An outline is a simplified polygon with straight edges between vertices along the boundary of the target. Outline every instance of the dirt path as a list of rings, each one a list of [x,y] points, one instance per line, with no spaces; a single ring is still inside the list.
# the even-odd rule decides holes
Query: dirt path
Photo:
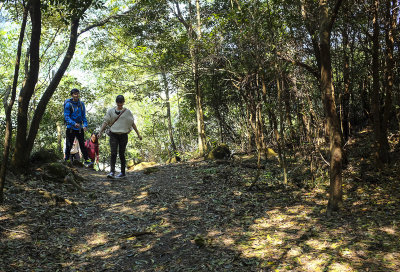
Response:
[[[125,180],[112,180],[105,178],[105,174],[82,168],[78,170],[88,179],[82,186],[90,192],[79,192],[64,184],[44,183],[40,180],[19,178],[7,192],[9,204],[0,207],[0,271],[396,271],[400,270],[400,249],[398,196],[389,196],[382,189],[376,200],[384,197],[385,201],[376,203],[366,187],[352,188],[358,199],[351,199],[351,192],[347,192],[346,209],[342,215],[325,218],[326,195],[325,190],[308,191],[291,188],[286,189],[266,184],[251,189],[247,184],[253,174],[250,170],[228,164],[198,162],[159,166],[154,173],[146,174],[142,171],[129,173]],[[50,191],[71,201],[70,205],[63,202],[49,201],[40,194],[40,190]]]

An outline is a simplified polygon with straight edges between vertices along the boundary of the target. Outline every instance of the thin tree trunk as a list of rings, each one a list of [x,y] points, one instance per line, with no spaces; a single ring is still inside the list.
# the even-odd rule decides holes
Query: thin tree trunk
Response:
[[[330,36],[335,17],[342,1],[340,0],[337,1],[333,15],[329,16],[328,11],[328,0],[320,0],[319,3],[321,15],[319,39],[320,38],[321,75],[320,81],[327,120],[327,124],[329,132],[330,144],[330,153],[331,157],[330,162],[330,186],[328,206],[328,215],[333,211],[339,210],[343,203],[342,196],[342,163],[343,159],[342,138],[339,120],[336,111],[335,99],[334,92],[332,75],[330,46]]]
[[[288,129],[290,133],[290,138],[291,142],[295,141],[296,137],[296,133],[294,128],[293,126],[291,112],[291,102],[290,104],[291,99],[291,95],[289,91],[289,88],[283,88],[283,97],[285,108],[285,113],[284,111],[286,123],[288,127]],[[283,86],[286,79],[282,81]]]
[[[276,124],[275,131],[276,138],[278,145],[278,155],[280,159],[280,164],[283,171],[284,180],[283,181],[284,185],[287,185],[287,167],[285,149],[284,122],[283,101],[282,97],[283,89],[283,80],[281,84],[280,79],[277,79],[278,97],[278,108],[279,120],[280,124],[279,125],[279,132]]]
[[[253,147],[253,136],[251,128],[251,120],[249,107],[246,107],[246,130],[247,142],[246,151],[249,155],[252,151]]]
[[[191,58],[192,72],[195,88],[196,114],[197,127],[198,135],[198,141],[199,155],[204,156],[207,151],[206,138],[205,130],[204,115],[202,105],[202,92],[200,86],[199,66],[198,45],[201,39],[201,30],[200,9],[199,0],[196,0],[196,7],[197,29],[197,34],[195,31],[191,23],[186,22],[181,13],[179,4],[175,0],[175,5],[177,13],[175,14],[179,21],[183,24],[186,29],[189,41],[189,51]],[[189,13],[192,14],[192,4],[189,0]]]
[[[175,158],[177,158],[177,150],[173,135],[173,130],[172,126],[171,113],[170,100],[168,83],[166,75],[164,71],[162,71],[163,82],[164,84],[164,88],[166,99],[167,119],[168,125],[168,129],[170,140],[171,145],[173,152]]]
[[[4,146],[2,163],[0,169],[0,203],[4,203],[4,188],[5,184],[7,167],[9,156],[11,144],[13,126],[12,128],[12,120],[11,116],[12,110],[15,100],[19,74],[20,66],[20,61],[22,49],[22,45],[24,37],[27,21],[28,13],[30,6],[31,2],[29,0],[26,7],[24,7],[23,18],[18,42],[17,53],[14,71],[13,85],[7,92],[7,94],[4,98],[4,105],[6,116],[6,126],[5,131]],[[8,96],[11,91],[11,95],[10,100],[7,105]]]
[[[195,77],[196,99],[196,108],[197,124],[198,136],[199,154],[200,156],[204,156],[204,155],[207,151],[206,138],[205,131],[204,116],[202,104],[202,94],[199,81],[198,67],[197,60],[196,60],[194,65],[195,67],[194,77]]]
[[[30,8],[30,14],[32,25],[29,53],[29,70],[25,81],[19,95],[19,99],[17,117],[17,131],[15,148],[15,152],[12,163],[14,167],[21,169],[25,169],[24,167],[29,158],[30,152],[27,152],[26,147],[26,140],[28,124],[28,118],[27,114],[30,100],[34,92],[39,73],[39,65],[40,63],[39,54],[41,31],[41,17],[40,0],[32,0]]]
[[[394,82],[394,55],[393,57],[394,49],[394,38],[396,31],[397,26],[398,6],[398,0],[391,0],[392,4],[387,0],[386,7],[386,22],[387,22],[385,39],[386,43],[386,47],[385,88],[385,102],[384,107],[382,124],[383,138],[383,144],[386,144],[385,148],[388,152],[387,156],[388,162],[390,162],[389,149],[390,149],[387,136],[390,119],[393,108],[392,107],[392,94]]]
[[[198,52],[199,41],[201,40],[201,30],[200,9],[199,0],[196,0],[197,30],[197,41],[194,47],[194,53],[192,59],[194,62],[194,75],[196,92],[196,109],[198,129],[199,153],[200,156],[203,156],[207,152],[207,148],[205,130],[204,116],[203,109],[202,96],[202,92],[200,86],[200,84]]]
[[[344,61],[343,66],[343,76],[344,86],[342,100],[342,107],[343,111],[342,118],[342,128],[344,140],[346,142],[348,141],[350,132],[349,120],[350,98],[350,71],[349,67],[350,67],[349,61],[348,50],[349,39],[348,38],[347,27],[345,24],[343,31],[342,30],[343,42],[343,50],[344,54],[343,57]]]
[[[367,79],[363,79],[361,83],[361,96],[362,114],[362,122],[366,121],[366,120],[370,119],[371,115],[370,104],[368,100],[369,99],[368,96],[367,90],[369,89],[369,85]]]
[[[379,52],[380,48],[379,41],[379,30],[380,32],[378,13],[379,15],[379,0],[374,0],[373,21],[372,52],[372,67],[373,85],[371,97],[371,109],[373,117],[373,124],[375,148],[375,157],[377,165],[380,168],[389,161],[389,154],[387,138],[385,128],[383,125],[383,119],[381,114],[380,105],[380,93],[379,64]]]
[[[27,116],[25,110],[25,116],[21,113],[20,122],[18,122],[17,147],[13,159],[13,166],[17,167],[21,167],[26,164],[32,151],[35,139],[39,129],[40,123],[48,103],[55,91],[70,63],[73,57],[77,43],[78,35],[79,20],[78,17],[73,18],[71,22],[70,38],[68,48],[63,60],[54,76],[42,96],[35,110],[29,130],[28,137],[27,134]],[[22,96],[24,101],[29,100],[31,96],[24,94],[19,95]]]
[[[73,57],[76,47],[78,36],[79,18],[74,18],[71,22],[71,26],[69,44],[67,51],[61,64],[51,81],[49,85],[46,89],[39,102],[34,113],[29,132],[27,140],[27,146],[29,153],[32,151],[35,139],[37,135],[42,118],[46,109],[47,105],[59,84]]]

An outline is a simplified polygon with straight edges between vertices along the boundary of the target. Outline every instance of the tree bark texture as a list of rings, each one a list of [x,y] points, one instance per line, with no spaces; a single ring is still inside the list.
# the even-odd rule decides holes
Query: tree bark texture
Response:
[[[371,109],[373,120],[374,139],[375,151],[374,155],[378,167],[380,168],[389,161],[389,147],[387,139],[387,130],[384,125],[383,115],[381,114],[380,105],[380,98],[381,88],[380,90],[379,55],[380,48],[379,41],[379,33],[380,29],[379,22],[379,6],[380,2],[379,0],[375,0],[373,7],[373,25],[372,48],[372,71],[373,83],[371,97]]]
[[[40,0],[33,0],[29,9],[32,25],[29,52],[29,69],[18,98],[17,127],[17,131],[15,149],[13,160],[13,166],[17,168],[23,169],[27,162],[30,154],[26,149],[26,140],[28,125],[28,111],[30,100],[35,90],[35,87],[38,79],[40,62],[39,55],[41,31],[41,19]]]
[[[394,82],[394,42],[397,25],[398,9],[398,0],[386,1],[386,28],[385,32],[386,50],[385,85],[385,102],[383,116],[383,130],[386,131],[386,136],[392,110],[392,94]]]
[[[16,90],[18,82],[19,73],[20,67],[20,60],[22,51],[22,47],[27,21],[28,13],[30,6],[31,2],[28,1],[27,5],[24,9],[23,18],[21,25],[20,33],[18,43],[16,60],[15,64],[14,73],[13,84],[11,90],[11,95],[10,100],[7,104],[7,99],[10,92],[5,96],[4,100],[4,104],[6,116],[6,123],[4,143],[3,158],[2,162],[0,169],[0,203],[4,203],[4,188],[5,184],[7,167],[9,156],[11,144],[13,126],[12,128],[12,120],[11,115],[16,96]]]
[[[285,132],[284,134],[285,128],[284,123],[285,117],[284,119],[283,104],[283,99],[282,97],[284,92],[284,88],[283,79],[278,78],[277,80],[278,98],[278,102],[279,126],[279,131],[276,123],[275,126],[275,130],[274,130],[277,142],[278,150],[278,154],[281,167],[283,171],[283,178],[284,176],[283,182],[286,186],[288,182],[286,155],[285,148]]]
[[[201,36],[201,30],[200,9],[199,2],[200,1],[196,0],[196,8],[197,28],[197,32],[193,29],[193,25],[185,20],[182,15],[179,4],[175,1],[175,5],[177,13],[175,14],[179,21],[183,24],[186,29],[188,37],[189,43],[189,51],[191,59],[192,71],[193,78],[194,82],[195,93],[196,111],[196,116],[198,136],[198,141],[199,155],[203,157],[207,150],[206,138],[205,129],[204,116],[202,102],[202,93],[200,85],[199,64],[198,47],[200,42]],[[192,4],[189,0],[189,13],[192,14]]]
[[[168,83],[166,75],[164,71],[163,70],[162,74],[166,99],[167,119],[168,125],[168,129],[170,140],[171,146],[173,150],[173,156],[176,157],[177,155],[177,150],[176,145],[174,140],[171,114],[170,100]]]
[[[28,124],[27,109],[32,93],[28,92],[21,92],[20,97],[20,101],[28,101],[27,104],[20,104],[18,114],[18,129],[16,147],[14,157],[12,162],[14,167],[23,167],[28,161],[33,148],[40,124],[48,103],[60,82],[72,59],[75,51],[78,37],[79,17],[75,16],[71,21],[70,37],[67,51],[58,69],[42,96],[34,112],[31,124],[30,125],[28,134]],[[35,86],[28,88],[34,89]],[[40,70],[38,66],[36,70]],[[37,82],[31,83],[35,85]]]
[[[338,0],[333,14],[329,16],[328,0],[319,0],[320,10],[320,31],[319,35],[320,41],[321,73],[321,78],[320,82],[323,98],[329,133],[330,145],[330,186],[328,206],[328,213],[339,210],[342,205],[342,163],[343,159],[342,138],[339,119],[336,112],[336,109],[331,66],[330,37],[332,28],[335,18],[335,13],[341,4],[341,0]]]
[[[398,8],[399,8],[397,0],[393,0],[391,1],[387,1],[386,6],[386,28],[385,33],[386,49],[386,53],[385,60],[386,58],[385,75],[385,100],[383,112],[382,125],[383,137],[382,142],[385,146],[385,150],[387,150],[387,159],[386,163],[390,163],[390,156],[389,151],[390,149],[388,139],[388,130],[391,114],[393,110],[392,100],[392,96],[394,81],[394,68],[395,64],[394,57],[394,42],[397,26]]]
[[[347,29],[347,25],[345,25],[342,32],[343,40],[342,42],[343,46],[343,79],[344,83],[342,97],[342,114],[341,118],[342,122],[342,128],[344,140],[346,142],[348,141],[350,132],[350,123],[349,121],[350,105],[350,62],[348,52],[349,43],[349,39]]]
[[[194,75],[196,99],[196,108],[197,120],[198,132],[199,150],[200,156],[203,156],[207,151],[205,128],[203,108],[202,95],[202,91],[200,86],[199,63],[198,48],[201,38],[201,28],[200,9],[199,0],[196,0],[197,30],[197,37],[195,41],[193,53],[192,57],[194,69]]]

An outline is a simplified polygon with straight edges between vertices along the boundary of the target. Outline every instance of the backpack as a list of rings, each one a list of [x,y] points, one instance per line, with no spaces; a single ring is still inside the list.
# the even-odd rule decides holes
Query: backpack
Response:
[[[71,102],[71,98],[68,99],[67,98],[64,102],[63,109],[64,112],[66,104],[69,103],[72,109],[71,115],[73,113],[75,109],[74,108]],[[63,113],[64,125],[67,125],[67,123],[65,119],[65,115]],[[83,102],[79,101],[80,102],[78,108],[80,107],[82,112],[82,103]]]

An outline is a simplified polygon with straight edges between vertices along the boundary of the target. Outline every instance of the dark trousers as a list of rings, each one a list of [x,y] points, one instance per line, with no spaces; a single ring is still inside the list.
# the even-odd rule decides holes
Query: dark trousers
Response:
[[[110,139],[111,159],[111,172],[115,172],[115,166],[117,157],[117,153],[119,153],[119,156],[121,164],[121,173],[125,174],[126,162],[125,154],[126,148],[128,141],[128,134],[118,134],[110,133]]]
[[[88,160],[88,153],[84,143],[84,133],[83,129],[78,130],[68,129],[66,131],[66,145],[65,156],[65,160],[69,160],[70,158],[70,153],[75,137],[76,137],[79,143],[79,146],[82,153],[85,161]]]

